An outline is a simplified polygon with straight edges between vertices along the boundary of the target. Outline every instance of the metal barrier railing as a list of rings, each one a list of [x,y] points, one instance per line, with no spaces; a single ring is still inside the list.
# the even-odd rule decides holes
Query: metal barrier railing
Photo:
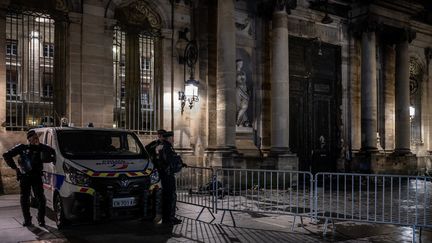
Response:
[[[326,235],[328,222],[338,220],[388,224],[408,226],[413,227],[413,241],[415,241],[415,228],[432,227],[432,213],[431,209],[432,201],[432,185],[431,178],[419,176],[385,175],[338,173],[317,173],[314,177],[310,172],[222,168],[215,170],[211,168],[197,167],[186,167],[177,176],[177,187],[178,201],[203,207],[197,218],[199,218],[204,209],[208,209],[215,220],[213,214],[223,210],[222,223],[226,212],[229,212],[235,227],[235,222],[232,212],[239,212],[272,213],[314,218],[316,220],[325,218],[324,233]]]
[[[224,168],[216,170],[216,178],[222,187],[216,190],[215,206],[216,210],[229,211],[232,217],[232,211],[256,212],[273,213],[291,215],[303,217],[304,216],[313,217],[313,187],[312,174],[308,172],[267,170],[233,169]],[[233,223],[235,224],[234,218]]]
[[[214,210],[214,194],[212,182],[217,180],[214,179],[215,175],[213,168],[199,167],[194,167],[190,166],[185,168],[184,168],[176,175],[177,197],[177,201],[180,202],[202,207],[201,211],[197,218],[198,219],[204,210],[204,209],[208,209],[214,218],[213,214]]]
[[[432,204],[432,199],[431,195],[432,185],[430,178],[417,176],[385,175],[359,174],[329,173],[319,173],[315,175],[315,204],[314,209],[316,218],[325,218],[326,221],[324,233],[326,233],[328,220],[345,220],[372,223],[378,223],[411,226],[415,230],[416,227],[432,227],[432,214],[430,208]]]

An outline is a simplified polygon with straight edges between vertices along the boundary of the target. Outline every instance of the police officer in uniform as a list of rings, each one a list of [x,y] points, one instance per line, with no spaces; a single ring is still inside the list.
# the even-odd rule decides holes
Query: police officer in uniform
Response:
[[[176,190],[175,173],[179,171],[182,167],[186,167],[186,164],[183,163],[180,156],[176,153],[173,147],[173,131],[168,131],[163,134],[164,139],[162,140],[162,144],[156,148],[157,153],[159,153],[161,170],[160,174],[162,186],[162,223],[172,225],[179,224],[183,221],[175,217],[176,203],[177,196],[176,194]],[[178,165],[180,165],[180,168],[174,168]]]
[[[32,218],[30,212],[30,195],[32,189],[36,199],[38,202],[38,222],[41,227],[45,227],[45,211],[46,199],[44,195],[42,178],[43,162],[50,162],[54,161],[55,153],[52,148],[39,142],[38,136],[34,130],[29,130],[27,133],[28,144],[19,144],[2,155],[5,161],[12,169],[16,170],[17,178],[20,182],[20,200],[22,211],[24,218],[23,226],[32,226]],[[19,169],[17,166],[13,158],[18,155],[20,156]],[[48,157],[44,157],[47,153]]]
[[[159,162],[158,164],[159,157],[156,151],[157,146],[162,144],[163,136],[164,133],[166,133],[166,130],[162,129],[158,129],[160,130],[157,130],[158,139],[154,140],[145,146],[146,151],[148,152],[156,168],[159,170],[161,168],[157,168],[159,167]]]

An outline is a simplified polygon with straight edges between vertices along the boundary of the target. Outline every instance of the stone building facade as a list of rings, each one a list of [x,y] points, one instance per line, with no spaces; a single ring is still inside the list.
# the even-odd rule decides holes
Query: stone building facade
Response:
[[[238,0],[171,0],[47,0],[41,1],[5,0],[0,3],[0,148],[1,153],[18,142],[24,142],[24,131],[32,127],[59,125],[61,117],[66,117],[71,125],[81,127],[91,122],[97,127],[124,128],[136,131],[144,143],[154,139],[156,129],[161,128],[175,131],[175,146],[189,164],[201,166],[283,169],[313,171],[332,171],[416,174],[427,173],[431,166],[432,128],[432,70],[432,5],[425,0],[409,1],[372,0],[368,1],[344,0],[287,0],[283,1],[263,0],[252,1]],[[15,191],[13,172],[1,161],[1,187],[4,192]],[[180,91],[185,91],[185,80],[198,80],[198,99],[187,96],[182,104]],[[187,49],[190,43],[196,43],[197,49]]]

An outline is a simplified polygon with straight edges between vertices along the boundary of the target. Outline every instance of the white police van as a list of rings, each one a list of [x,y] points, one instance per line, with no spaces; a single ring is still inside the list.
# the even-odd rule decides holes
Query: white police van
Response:
[[[117,216],[130,215],[141,218],[148,215],[149,194],[159,182],[159,176],[141,142],[133,132],[117,129],[60,127],[34,128],[41,142],[51,146],[56,152],[56,160],[52,163],[44,164],[43,177],[45,194],[47,201],[47,206],[55,212],[55,218],[58,228],[62,228],[71,220],[81,219],[98,220]]]

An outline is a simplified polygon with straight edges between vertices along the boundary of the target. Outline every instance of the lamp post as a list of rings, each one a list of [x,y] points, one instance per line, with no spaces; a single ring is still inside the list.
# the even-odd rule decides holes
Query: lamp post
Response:
[[[179,39],[176,44],[176,49],[178,54],[179,60],[179,64],[184,64],[184,79],[185,81],[183,90],[178,92],[179,98],[178,98],[181,102],[181,113],[183,114],[186,101],[189,105],[189,109],[193,109],[194,103],[199,101],[199,95],[198,90],[199,81],[194,79],[194,70],[198,57],[198,50],[197,45],[195,40],[190,40],[187,38],[187,34],[189,31],[186,27],[183,31],[179,31]],[[189,73],[189,77],[186,81],[186,75],[187,71]]]

